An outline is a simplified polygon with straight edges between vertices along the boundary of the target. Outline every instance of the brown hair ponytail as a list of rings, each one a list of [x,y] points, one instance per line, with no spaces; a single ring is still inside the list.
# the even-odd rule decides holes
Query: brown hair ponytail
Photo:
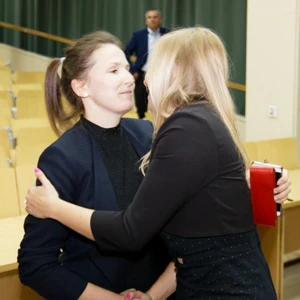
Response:
[[[45,96],[47,111],[51,126],[57,135],[61,135],[65,130],[69,129],[84,111],[84,107],[81,98],[76,95],[71,86],[72,79],[79,79],[83,80],[87,79],[88,74],[94,63],[92,56],[95,50],[99,49],[104,44],[113,44],[122,49],[122,44],[115,36],[105,31],[97,31],[81,37],[74,45],[67,49],[65,59],[54,59],[49,65],[47,69],[45,83]],[[61,76],[60,78],[57,72],[60,65],[62,65]]]

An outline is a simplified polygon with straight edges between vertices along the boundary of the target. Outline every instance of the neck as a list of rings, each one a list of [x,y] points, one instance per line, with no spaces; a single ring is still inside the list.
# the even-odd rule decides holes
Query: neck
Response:
[[[152,28],[148,27],[154,32],[160,31],[159,30],[160,27],[153,29],[155,28]]]
[[[122,115],[111,112],[106,111],[102,109],[98,109],[90,110],[86,109],[84,115],[85,118],[91,122],[103,128],[112,128],[117,126],[120,122]]]

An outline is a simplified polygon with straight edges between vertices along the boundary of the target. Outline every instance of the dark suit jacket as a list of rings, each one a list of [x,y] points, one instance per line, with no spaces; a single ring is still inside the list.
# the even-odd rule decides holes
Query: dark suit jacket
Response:
[[[25,233],[18,256],[19,266],[19,275],[22,283],[31,287],[46,299],[65,300],[78,299],[89,282],[117,292],[129,287],[124,286],[124,279],[126,275],[126,262],[130,255],[122,252],[105,252],[98,249],[95,243],[81,236],[52,219],[38,219],[28,214],[24,225]],[[118,210],[116,199],[107,171],[98,148],[80,121],[43,152],[38,163],[38,167],[43,170],[55,187],[62,199],[84,207],[100,210]],[[153,128],[150,122],[131,119],[122,119],[121,124],[139,157],[143,156],[150,148]],[[151,284],[155,279],[148,275]]]
[[[134,32],[131,39],[126,46],[125,50],[125,54],[129,63],[130,63],[130,71],[132,74],[141,70],[142,67],[146,62],[148,55],[148,29],[146,28],[141,30],[137,31]],[[130,60],[130,56],[134,54],[135,53],[137,59],[135,63],[133,64]],[[168,33],[168,29],[164,28],[160,28],[160,31],[161,35]]]

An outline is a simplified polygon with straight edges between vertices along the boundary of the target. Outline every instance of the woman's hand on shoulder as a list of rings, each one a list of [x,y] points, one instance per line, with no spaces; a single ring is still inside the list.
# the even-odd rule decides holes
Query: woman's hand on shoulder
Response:
[[[30,214],[38,218],[51,218],[51,212],[55,207],[56,202],[58,202],[59,198],[58,194],[54,187],[45,175],[40,169],[36,168],[35,171],[36,178],[41,182],[42,186],[33,186],[29,188],[27,194],[25,198],[26,211]]]

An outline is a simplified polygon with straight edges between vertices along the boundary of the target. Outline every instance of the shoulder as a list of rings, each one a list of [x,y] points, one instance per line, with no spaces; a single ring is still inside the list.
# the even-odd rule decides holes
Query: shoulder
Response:
[[[220,146],[226,141],[232,140],[229,132],[227,128],[216,111],[210,106],[208,102],[193,104],[173,113],[165,122],[161,127],[158,132],[157,137],[160,138],[167,134],[172,134],[176,136],[181,140],[183,140],[189,137],[190,139],[195,140],[195,137],[200,137],[199,140],[203,142],[205,140],[209,142]]]
[[[160,30],[161,35],[162,34],[166,34],[167,33],[171,31],[167,28],[165,28],[161,27]]]
[[[79,122],[64,133],[54,142],[45,149],[41,156],[43,159],[46,155],[49,157],[53,155],[57,157],[59,155],[62,159],[65,157],[73,157],[80,156],[87,151],[88,146],[90,139],[88,134],[82,126],[80,122]]]
[[[138,30],[133,32],[133,36],[139,36],[143,35],[148,34],[147,28],[143,28],[145,29]]]
[[[199,126],[201,123],[201,129],[205,128],[210,129],[211,121],[218,117],[215,113],[212,108],[205,104],[194,104],[183,108],[179,110],[174,112],[165,122],[161,127],[160,131],[164,131],[173,128],[182,128],[182,130],[189,132],[193,132],[199,130]]]
[[[126,129],[130,129],[131,130],[137,134],[141,134],[145,135],[145,134],[149,135],[149,133],[152,137],[153,129],[153,125],[150,121],[146,120],[137,119],[129,118],[122,118],[121,122],[122,126]]]

